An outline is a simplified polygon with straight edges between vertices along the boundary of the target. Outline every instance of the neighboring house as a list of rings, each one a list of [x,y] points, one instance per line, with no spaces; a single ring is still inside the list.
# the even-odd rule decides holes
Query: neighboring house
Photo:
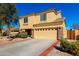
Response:
[[[12,27],[10,27],[10,31],[13,32],[19,32],[19,29]],[[4,28],[3,30],[2,28],[2,33],[9,31],[9,28]]]
[[[44,12],[32,14],[25,16],[21,16],[20,19],[20,30],[23,30],[29,33],[27,34],[30,35],[34,38],[37,39],[50,39],[54,40],[63,38],[67,38],[67,34],[66,25],[65,18],[63,18],[60,11],[57,11],[53,9],[51,9],[49,10]]]

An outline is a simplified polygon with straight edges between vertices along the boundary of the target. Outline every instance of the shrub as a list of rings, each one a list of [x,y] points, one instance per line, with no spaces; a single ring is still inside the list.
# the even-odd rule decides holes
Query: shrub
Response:
[[[7,36],[8,34],[6,30],[5,32],[3,32],[2,36],[3,34],[3,36]]]
[[[60,45],[64,51],[72,54],[75,55],[79,56],[79,41],[71,43],[64,39],[62,39]]]
[[[73,54],[79,56],[79,41],[78,41],[74,43],[75,48],[73,52]]]
[[[71,46],[74,46],[67,41],[68,40],[62,39],[60,44],[62,47],[64,51],[69,52],[70,52],[70,51],[73,47]]]
[[[9,34],[10,38],[16,38],[16,35],[19,33],[17,32],[10,32]]]
[[[27,32],[20,32],[15,36],[18,37],[23,38],[27,38],[28,36]]]
[[[0,33],[0,36],[2,36],[2,33]]]

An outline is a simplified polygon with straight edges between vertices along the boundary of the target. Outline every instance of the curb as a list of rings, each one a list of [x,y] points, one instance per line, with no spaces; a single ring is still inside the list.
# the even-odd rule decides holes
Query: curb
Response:
[[[60,42],[60,39],[59,39],[55,42],[53,43],[55,44],[53,44],[42,53],[38,56],[48,56],[48,55],[54,47],[55,46]]]

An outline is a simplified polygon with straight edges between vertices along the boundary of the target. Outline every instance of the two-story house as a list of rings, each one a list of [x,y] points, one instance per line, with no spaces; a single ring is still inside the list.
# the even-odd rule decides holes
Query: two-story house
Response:
[[[32,14],[25,16],[21,16],[20,19],[20,29],[25,31],[29,33],[27,34],[30,35],[34,38],[37,39],[50,39],[54,40],[63,38],[67,38],[66,24],[65,19],[66,18],[63,18],[60,11],[57,11],[53,9],[50,9],[50,10],[43,12]]]

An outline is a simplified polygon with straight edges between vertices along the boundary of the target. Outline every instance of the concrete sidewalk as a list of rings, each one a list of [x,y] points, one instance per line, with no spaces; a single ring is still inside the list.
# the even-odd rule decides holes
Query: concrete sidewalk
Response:
[[[51,40],[41,40],[34,39],[26,41],[22,42],[19,42],[14,44],[3,46],[0,47],[0,56],[38,56],[40,54],[53,44],[53,41]]]

